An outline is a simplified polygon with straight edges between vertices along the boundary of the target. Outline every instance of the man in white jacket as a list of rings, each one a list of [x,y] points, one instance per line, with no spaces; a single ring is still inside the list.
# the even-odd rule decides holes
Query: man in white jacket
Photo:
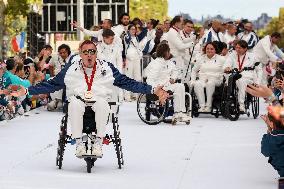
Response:
[[[124,89],[139,93],[147,93],[145,94],[155,93],[163,103],[168,98],[168,94],[159,87],[155,88],[149,85],[138,82],[123,75],[110,63],[97,59],[96,54],[96,46],[91,40],[85,40],[79,47],[81,59],[77,59],[67,66],[52,79],[46,82],[39,83],[38,85],[27,88],[20,86],[20,89],[10,94],[16,96],[44,94],[56,91],[66,87],[66,95],[69,102],[68,113],[68,117],[71,125],[72,137],[76,139],[76,156],[81,157],[85,155],[94,155],[98,157],[102,157],[102,140],[105,135],[106,125],[108,120],[110,109],[108,101],[111,97],[112,89],[113,85]],[[90,151],[86,151],[85,145],[82,141],[83,117],[86,105],[84,101],[96,101],[92,106],[92,108],[95,113],[96,127],[97,131],[95,140]]]
[[[210,42],[216,41],[223,42],[224,42],[224,36],[221,31],[222,23],[218,20],[213,20],[211,24],[212,24],[211,28],[207,31],[206,32],[201,40],[203,44],[204,45]]]
[[[170,60],[169,61],[170,55],[170,50],[168,44],[164,43],[158,45],[156,53],[157,53],[157,58],[149,63],[145,70],[145,74],[147,78],[147,83],[153,86],[163,86],[164,91],[165,90],[169,90],[173,92],[174,99],[174,110],[173,121],[175,120],[179,120],[183,122],[189,121],[190,117],[186,114],[185,101],[185,88],[183,84],[181,83],[175,83],[178,78],[178,74],[179,74],[175,64]]]
[[[99,42],[103,41],[103,38],[102,34],[104,29],[112,29],[114,32],[114,28],[112,28],[112,21],[109,19],[104,19],[101,26],[103,28],[97,31],[88,30],[82,27],[75,21],[72,23],[71,24],[72,26],[77,28],[82,31],[85,35],[95,37],[97,38]],[[122,41],[120,37],[120,35],[119,33],[115,35],[114,39],[114,43],[116,43],[118,47],[122,50],[123,46]]]
[[[284,59],[284,53],[278,48],[277,43],[280,41],[281,37],[280,33],[276,32],[275,32],[270,35],[268,35],[261,39],[258,43],[253,50],[253,52],[257,60],[257,61],[261,62],[263,66],[267,65],[270,62],[274,63],[283,61]],[[263,74],[263,83],[264,85],[267,81],[267,75],[265,74]]]
[[[223,67],[225,72],[229,71],[235,68],[237,68],[241,73],[242,77],[236,81],[236,85],[238,89],[238,96],[239,108],[241,112],[245,112],[245,105],[244,105],[246,90],[247,85],[255,83],[256,84],[260,84],[261,77],[262,73],[261,67],[259,66],[256,67],[255,70],[242,71],[245,66],[246,67],[253,67],[256,62],[257,62],[253,54],[253,53],[248,52],[248,45],[246,41],[242,40],[241,40],[236,43],[235,50],[229,56],[226,60],[226,61]]]
[[[194,35],[194,23],[190,20],[184,20],[183,28],[180,32],[181,37],[183,42],[185,43],[192,42],[195,44],[196,42],[196,35]],[[188,71],[188,73],[184,75],[187,77],[183,79],[185,79],[185,82],[189,82],[191,70],[190,60],[191,62],[193,59],[193,54],[192,50],[194,50],[194,44],[193,47],[189,48],[184,50],[184,54],[182,55],[184,62],[184,66],[185,72]]]
[[[115,43],[114,42],[115,34],[112,30],[108,29],[105,29],[102,34],[103,38],[103,41],[97,44],[97,58],[101,60],[105,60],[108,62],[112,63],[119,71],[119,72],[123,73],[123,66],[122,53],[122,49]],[[114,88],[114,92],[112,95],[112,100],[116,102],[121,102],[123,99],[123,91],[120,89],[116,87]]]
[[[253,49],[258,42],[258,40],[259,40],[257,35],[256,34],[253,30],[253,24],[250,22],[248,22],[244,24],[244,32],[239,33],[237,37],[238,37],[239,40],[243,40],[247,42],[248,44],[248,49],[251,53]]]
[[[180,34],[180,30],[182,29],[183,22],[183,18],[180,16],[176,16],[172,19],[171,23],[171,27],[168,33],[167,34],[167,39],[170,49],[171,52],[176,63],[177,68],[180,74],[179,78],[182,79],[184,78],[186,70],[186,66],[184,65],[184,61],[183,57],[185,49],[186,49],[190,48],[194,46],[194,42],[190,41],[186,42],[187,43],[183,42],[183,41]]]

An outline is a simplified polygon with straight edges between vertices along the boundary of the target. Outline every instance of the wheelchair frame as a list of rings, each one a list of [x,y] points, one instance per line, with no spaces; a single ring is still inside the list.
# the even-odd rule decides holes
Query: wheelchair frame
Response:
[[[115,111],[114,113],[111,108],[110,116],[112,117],[108,120],[112,122],[113,130],[113,135],[108,135],[107,133],[103,140],[103,144],[109,145],[108,144],[113,142],[116,153],[118,166],[120,170],[124,164],[120,134],[118,120],[118,116],[117,118]],[[71,136],[67,134],[67,128],[68,112],[67,110],[61,121],[58,143],[56,162],[56,167],[57,165],[60,170],[62,168],[64,152],[65,150],[66,144],[70,143],[71,144],[75,144],[74,141]],[[93,122],[93,124],[90,128],[90,125],[86,126],[87,122],[85,121],[93,121],[91,120],[85,120],[84,117],[87,117],[87,113],[91,114],[91,113],[95,114],[91,109],[87,104],[83,118],[83,132],[86,131],[87,137],[91,137],[93,132],[96,130],[95,126],[95,122]],[[94,165],[94,162],[98,159],[94,156],[87,156],[83,158],[86,162],[87,166],[87,172],[91,174],[91,170]],[[112,106],[119,105],[115,102],[109,102],[109,105]],[[90,118],[94,120],[94,115]],[[88,112],[86,111],[91,111],[90,110],[93,112]],[[68,105],[67,103],[66,106]],[[87,147],[87,142],[86,145]]]

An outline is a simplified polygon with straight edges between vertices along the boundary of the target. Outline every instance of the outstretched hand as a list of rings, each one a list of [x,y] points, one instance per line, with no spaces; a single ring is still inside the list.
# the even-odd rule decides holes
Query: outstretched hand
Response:
[[[156,88],[154,92],[154,94],[155,94],[159,97],[159,101],[163,104],[165,104],[166,100],[169,96],[169,95],[164,89],[163,91],[163,86],[160,86],[156,87]]]
[[[253,85],[248,85],[248,88],[247,86],[246,91],[252,95],[257,97],[261,97],[266,98],[272,95],[273,93],[271,89],[264,85],[255,86]]]
[[[11,95],[17,97],[21,96],[25,96],[26,94],[26,88],[21,85],[11,85],[7,88],[11,91],[10,94]]]

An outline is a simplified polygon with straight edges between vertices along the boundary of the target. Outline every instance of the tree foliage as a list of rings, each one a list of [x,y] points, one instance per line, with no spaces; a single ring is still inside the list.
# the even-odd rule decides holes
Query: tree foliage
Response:
[[[147,20],[152,18],[157,19],[158,19],[161,21],[165,20],[167,18],[168,6],[168,1],[166,0],[130,0],[129,6],[130,11],[129,12],[132,19],[136,17],[137,17],[143,20]]]
[[[282,47],[284,47],[284,8],[281,8],[279,13],[279,17],[274,17],[270,22],[263,30],[259,31],[259,35],[262,37],[264,37],[266,35],[270,35],[274,32],[278,32],[280,33],[282,37],[280,43],[279,41],[279,46]]]

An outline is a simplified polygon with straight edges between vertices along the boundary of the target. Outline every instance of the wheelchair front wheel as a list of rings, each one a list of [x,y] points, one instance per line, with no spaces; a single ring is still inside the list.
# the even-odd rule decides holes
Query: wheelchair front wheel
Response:
[[[257,97],[252,97],[252,110],[253,118],[256,119],[259,115],[259,98]]]
[[[168,110],[168,101],[163,105],[160,104],[158,100],[158,99],[153,96],[144,94],[140,94],[137,101],[137,112],[140,119],[145,123],[149,125],[156,125],[163,121],[167,114]]]
[[[238,107],[237,103],[232,100],[229,100],[226,104],[226,116],[229,120],[234,121],[238,120],[238,119],[240,115],[239,107]]]
[[[62,119],[60,129],[59,137],[58,142],[57,153],[56,162],[56,166],[58,166],[60,170],[62,167],[63,158],[64,154],[65,148],[67,141],[67,116],[64,116]]]

